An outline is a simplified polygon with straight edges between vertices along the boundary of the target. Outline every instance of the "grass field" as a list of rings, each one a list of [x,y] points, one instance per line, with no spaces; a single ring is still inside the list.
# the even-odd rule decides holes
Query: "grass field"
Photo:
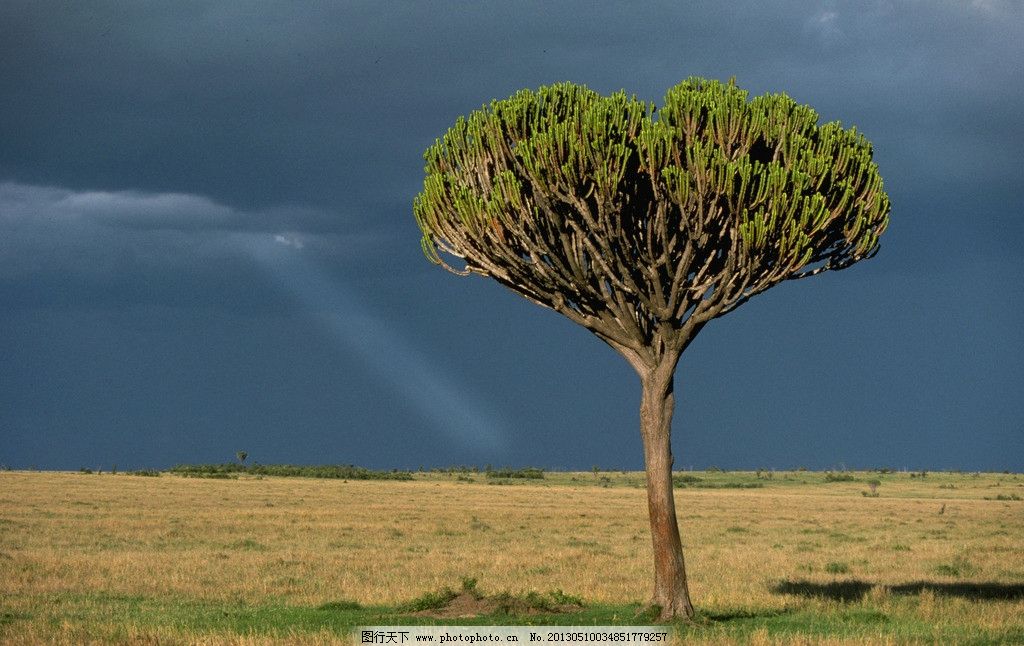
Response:
[[[652,566],[642,474],[617,472],[547,473],[543,479],[494,478],[469,472],[415,474],[411,481],[358,481],[246,476],[230,479],[39,472],[0,472],[0,644],[64,643],[199,644],[348,643],[348,629],[361,624],[442,623],[627,624],[648,622],[635,614],[649,593]],[[800,471],[767,473],[708,472],[680,473],[677,503],[698,619],[677,632],[684,643],[949,644],[1024,643],[1024,476],[1009,474],[822,473]],[[410,614],[408,603],[447,586],[457,588],[469,576],[483,593],[561,593],[583,599],[585,607],[567,614],[499,614],[468,619],[434,619]]]

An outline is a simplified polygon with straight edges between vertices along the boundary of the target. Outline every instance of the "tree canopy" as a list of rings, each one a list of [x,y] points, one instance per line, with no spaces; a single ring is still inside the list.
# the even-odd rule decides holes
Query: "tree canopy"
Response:
[[[637,369],[656,365],[667,352],[677,357],[704,325],[778,283],[846,267],[877,252],[891,207],[868,141],[856,130],[835,122],[819,125],[819,114],[782,93],[753,97],[733,84],[691,77],[668,91],[660,108],[619,91],[607,97],[572,82],[557,84],[494,101],[458,121],[426,151],[425,184],[413,203],[426,257],[455,272],[488,275],[522,295],[581,324],[624,354]]]

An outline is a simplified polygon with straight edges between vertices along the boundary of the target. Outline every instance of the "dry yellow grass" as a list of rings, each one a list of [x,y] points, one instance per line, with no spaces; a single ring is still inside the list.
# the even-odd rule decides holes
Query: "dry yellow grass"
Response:
[[[644,491],[623,483],[639,481],[637,475],[615,475],[609,488],[593,486],[594,474],[572,474],[539,483],[492,486],[480,477],[470,484],[442,476],[423,476],[412,482],[319,480],[292,478],[222,480],[57,473],[0,472],[0,612],[0,636],[6,643],[173,642],[250,644],[278,642],[261,635],[194,634],[167,626],[126,625],[116,617],[78,622],[44,606],[57,602],[87,606],[96,595],[175,601],[313,606],[342,599],[369,605],[396,604],[472,575],[484,590],[562,590],[594,603],[621,604],[644,600],[650,589],[651,558]],[[877,498],[863,497],[864,483],[768,483],[764,489],[682,489],[676,494],[692,589],[697,606],[713,618],[810,610],[828,614],[851,601],[807,594],[847,580],[867,585],[864,599],[855,602],[885,615],[902,615],[940,628],[948,622],[997,633],[1022,627],[1024,598],[986,599],[921,589],[915,594],[896,594],[884,587],[923,582],[940,586],[976,582],[1006,586],[1024,585],[1024,501],[984,500],[999,493],[1024,497],[1024,481],[1017,476],[931,474],[927,480],[901,475],[887,476]],[[893,643],[884,631],[847,638],[773,637],[764,629],[750,632],[749,643]],[[306,631],[284,641],[330,643],[337,638],[330,632]]]

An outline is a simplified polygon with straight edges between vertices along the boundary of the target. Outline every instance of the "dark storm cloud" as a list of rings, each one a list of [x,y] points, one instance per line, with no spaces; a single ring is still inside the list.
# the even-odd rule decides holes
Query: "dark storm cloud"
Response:
[[[9,307],[56,305],[93,307],[100,304],[123,306],[140,303],[209,304],[245,306],[268,301],[281,305],[255,278],[250,249],[257,243],[280,245],[341,264],[363,258],[362,249],[387,246],[371,230],[345,234],[325,230],[324,222],[340,218],[309,208],[274,207],[252,212],[239,211],[202,196],[180,193],[144,193],[136,191],[80,191],[0,182],[0,293]]]
[[[117,2],[74,4],[7,2],[0,10],[0,76],[3,80],[1,179],[84,190],[132,190],[194,193],[245,209],[283,203],[372,212],[382,199],[404,203],[417,186],[420,151],[459,114],[521,88],[570,78],[606,91],[624,88],[656,101],[670,85],[692,73],[723,77],[734,74],[755,92],[784,90],[818,107],[825,118],[852,121],[906,155],[928,182],[977,179],[968,169],[994,160],[982,181],[1015,180],[1011,156],[1022,142],[1016,108],[1024,99],[1016,66],[1024,57],[1020,38],[1022,10],[1017,2],[732,3],[682,9],[676,2],[629,7],[532,4],[484,6],[473,3],[331,3],[298,11],[292,3],[261,3],[259,10],[236,3],[172,3],[161,7]]]
[[[881,464],[880,446],[910,454],[923,442],[925,454],[954,463],[972,427],[987,428],[978,462],[993,465],[1015,445],[1024,413],[1013,394],[1024,388],[1019,350],[1024,311],[1017,279],[1024,246],[1024,177],[1018,157],[1024,146],[1024,78],[1024,4],[1007,0],[818,1],[698,3],[328,3],[189,1],[158,3],[9,0],[0,3],[0,350],[3,366],[24,386],[0,386],[0,427],[34,439],[38,428],[74,428],[78,416],[113,408],[100,391],[77,391],[77,406],[64,406],[53,376],[88,384],[97,364],[137,396],[128,424],[105,412],[91,421],[127,438],[163,411],[158,427],[191,426],[219,439],[233,424],[291,459],[312,459],[297,449],[334,436],[354,461],[390,466],[455,459],[439,433],[416,434],[417,458],[397,455],[423,421],[396,405],[321,339],[247,248],[260,243],[301,255],[344,290],[356,289],[389,328],[404,329],[443,369],[479,384],[492,404],[515,407],[521,441],[503,458],[533,464],[552,454],[577,467],[579,439],[600,435],[584,466],[634,455],[632,375],[586,334],[482,281],[456,281],[424,263],[409,205],[422,182],[422,151],[462,114],[525,87],[569,80],[658,102],[669,87],[691,74],[736,80],[754,94],[782,91],[816,108],[824,119],[856,125],[871,139],[895,210],[880,256],[868,264],[757,300],[702,334],[684,361],[683,422],[698,457],[727,455],[743,467],[768,458],[781,464],[795,444],[814,448],[801,462],[827,467],[831,449]],[[782,389],[770,379],[774,368],[816,375],[818,354],[842,355],[821,366],[817,388]],[[195,387],[193,372],[207,370],[192,348],[202,347],[224,370],[205,372],[210,393]],[[336,419],[354,420],[374,433],[338,435]],[[174,418],[165,401],[176,393],[191,403]],[[302,430],[280,442],[268,419]],[[849,401],[851,391],[878,397],[875,409]],[[886,435],[892,427],[912,430],[901,446]],[[773,396],[737,404],[737,390]],[[192,359],[164,381],[161,366]],[[159,330],[153,362],[145,364],[152,330]],[[326,406],[334,392],[353,393],[344,405]],[[124,350],[120,342],[139,326],[147,330]],[[296,417],[281,414],[294,400],[306,402]],[[377,440],[396,449],[396,457],[381,456]],[[971,389],[962,389],[956,375],[970,375]],[[776,344],[761,341],[768,321]]]

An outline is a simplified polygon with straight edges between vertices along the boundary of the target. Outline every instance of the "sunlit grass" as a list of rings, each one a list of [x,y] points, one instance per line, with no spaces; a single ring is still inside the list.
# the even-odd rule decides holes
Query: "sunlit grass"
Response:
[[[584,599],[588,607],[573,621],[628,623],[649,593],[652,561],[642,473],[602,472],[546,473],[543,479],[491,479],[482,473],[418,474],[409,482],[240,477],[230,480],[95,474],[1,472],[0,482],[0,643],[338,643],[356,623],[403,622],[395,607],[473,576],[485,592],[544,593],[555,590]],[[767,473],[701,472],[683,474],[677,502],[698,622],[683,629],[689,643],[1011,643],[1024,641],[1024,511],[1024,477],[1010,474],[852,473],[853,481],[805,471]],[[864,496],[869,480],[878,480],[877,497]]]

